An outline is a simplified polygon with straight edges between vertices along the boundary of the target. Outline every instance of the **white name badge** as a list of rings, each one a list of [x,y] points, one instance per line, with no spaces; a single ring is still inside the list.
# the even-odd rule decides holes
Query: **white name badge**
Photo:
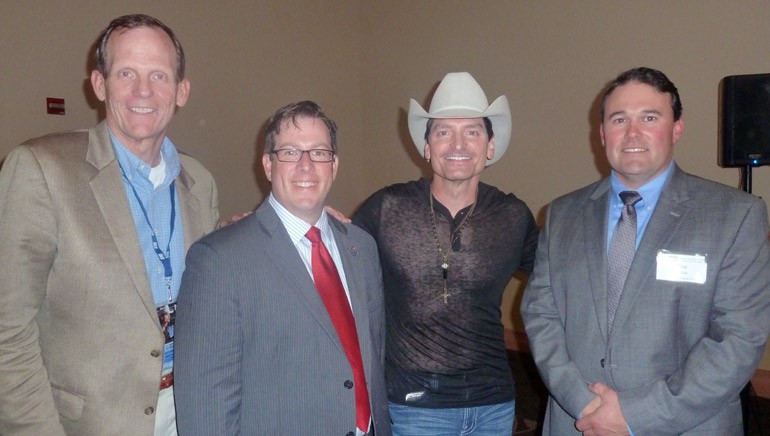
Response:
[[[660,280],[701,284],[706,283],[707,270],[706,255],[694,254],[679,254],[670,252],[666,250],[659,250],[657,256],[657,269],[656,278]]]

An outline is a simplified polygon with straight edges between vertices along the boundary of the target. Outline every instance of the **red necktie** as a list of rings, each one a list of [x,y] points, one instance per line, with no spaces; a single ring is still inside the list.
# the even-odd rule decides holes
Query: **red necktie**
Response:
[[[305,236],[312,242],[312,271],[316,287],[327,310],[344,349],[353,372],[356,406],[356,425],[361,431],[367,432],[370,420],[370,408],[365,376],[355,324],[350,305],[337,270],[333,261],[321,238],[320,230],[316,226],[312,226]]]

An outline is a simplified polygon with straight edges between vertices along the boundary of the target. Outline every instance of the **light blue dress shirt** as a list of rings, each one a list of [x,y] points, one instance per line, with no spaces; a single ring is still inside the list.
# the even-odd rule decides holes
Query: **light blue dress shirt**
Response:
[[[176,302],[184,266],[184,233],[182,216],[178,194],[175,195],[175,219],[173,235],[170,235],[171,227],[171,205],[170,186],[180,172],[179,158],[176,149],[169,139],[165,137],[161,150],[162,159],[165,163],[165,176],[161,184],[155,187],[150,180],[151,167],[125,147],[115,136],[110,134],[118,162],[124,174],[123,181],[134,222],[136,232],[145,261],[147,273],[156,307],[160,307],[170,303]],[[166,286],[164,268],[152,244],[152,231],[138,202],[137,195],[145,207],[150,223],[156,232],[160,249],[165,252],[167,245],[170,249],[170,258],[172,267],[171,296]]]
[[[642,198],[635,206],[637,214],[637,227],[636,246],[637,249],[646,229],[652,214],[659,199],[663,188],[673,171],[674,166],[673,160],[665,171],[635,191],[639,193]],[[618,179],[614,170],[613,170],[610,177],[611,188],[607,228],[606,248],[609,250],[609,246],[612,235],[619,219],[624,206],[622,201],[619,196],[620,192],[627,191],[632,191],[632,189],[625,187]]]

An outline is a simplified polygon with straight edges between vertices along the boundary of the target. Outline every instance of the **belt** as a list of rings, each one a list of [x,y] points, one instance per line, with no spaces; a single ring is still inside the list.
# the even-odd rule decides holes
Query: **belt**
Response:
[[[174,381],[173,372],[172,372],[165,375],[161,378],[160,385],[160,390],[163,390],[172,386]]]

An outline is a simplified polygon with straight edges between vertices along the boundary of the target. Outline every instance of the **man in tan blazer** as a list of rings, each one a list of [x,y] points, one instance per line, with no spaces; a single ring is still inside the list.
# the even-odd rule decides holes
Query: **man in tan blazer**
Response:
[[[195,159],[179,154],[164,133],[176,109],[186,103],[190,83],[184,79],[184,52],[170,28],[150,16],[130,15],[113,20],[97,42],[96,65],[90,79],[97,97],[106,104],[106,120],[92,129],[46,136],[28,141],[9,154],[0,173],[0,435],[176,435],[173,396],[173,330],[174,308],[186,250],[196,240],[216,227],[218,216],[215,181]]]

